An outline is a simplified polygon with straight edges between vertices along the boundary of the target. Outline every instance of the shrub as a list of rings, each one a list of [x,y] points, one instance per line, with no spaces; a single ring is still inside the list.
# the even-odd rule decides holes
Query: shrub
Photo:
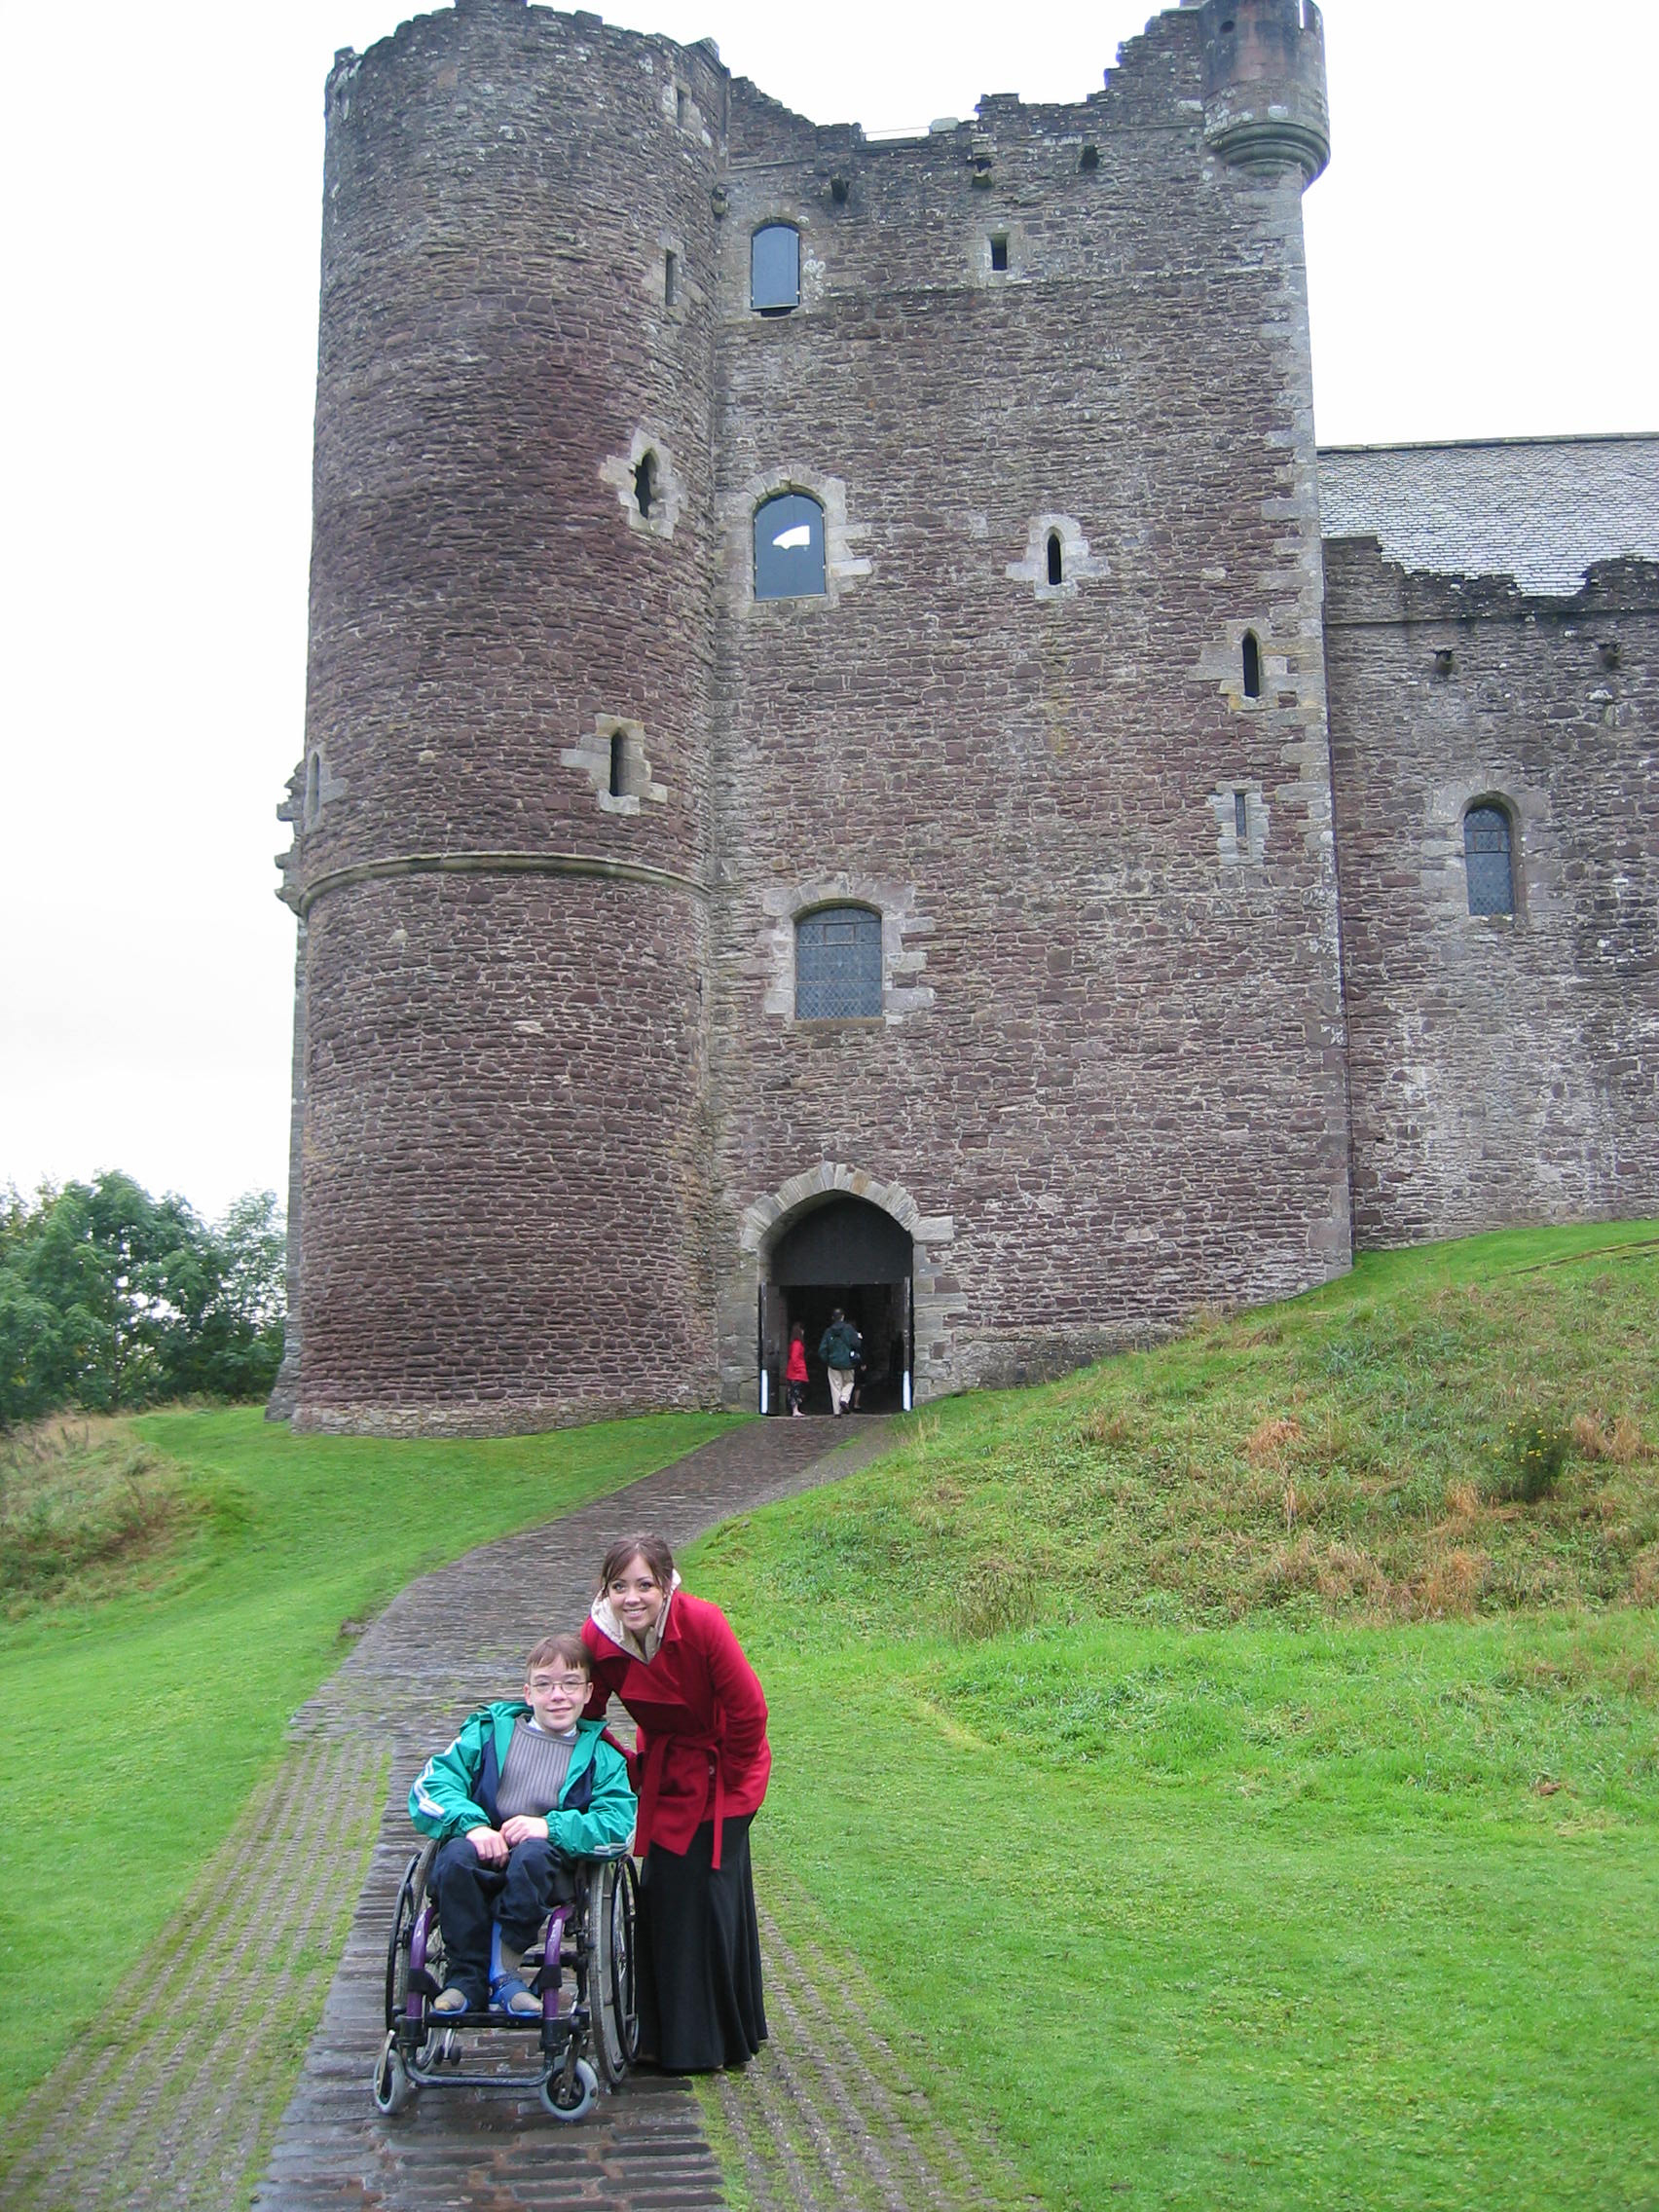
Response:
[[[1535,1502],[1554,1492],[1574,1445],[1571,1431],[1552,1417],[1534,1414],[1509,1424],[1501,1451],[1500,1471],[1494,1493],[1506,1501]]]

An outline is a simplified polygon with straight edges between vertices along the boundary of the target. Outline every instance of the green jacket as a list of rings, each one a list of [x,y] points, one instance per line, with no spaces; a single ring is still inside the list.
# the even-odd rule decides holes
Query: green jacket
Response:
[[[498,1827],[497,1790],[516,1721],[530,1717],[531,1708],[519,1698],[496,1702],[472,1714],[447,1749],[426,1761],[409,1795],[409,1815],[420,1831],[441,1841],[480,1826]],[[605,1738],[600,1721],[578,1721],[577,1736],[557,1809],[548,1815],[549,1841],[571,1857],[614,1857],[626,1850],[635,1826],[636,1803],[622,1753]]]
[[[858,1330],[849,1322],[845,1320],[829,1325],[820,1341],[819,1356],[826,1366],[839,1370],[852,1370],[863,1351],[863,1340]]]

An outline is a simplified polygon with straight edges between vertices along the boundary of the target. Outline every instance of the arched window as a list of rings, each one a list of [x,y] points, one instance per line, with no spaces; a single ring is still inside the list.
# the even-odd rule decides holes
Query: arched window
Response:
[[[798,232],[789,224],[770,224],[759,229],[752,237],[752,307],[764,314],[782,314],[793,311],[799,304],[800,240]]]
[[[1058,532],[1050,532],[1047,546],[1047,572],[1050,585],[1059,585],[1063,579],[1063,558],[1061,540]]]
[[[822,908],[800,918],[796,924],[795,1015],[797,1019],[845,1019],[880,1017],[882,1007],[881,918],[875,911],[858,905]]]
[[[1245,631],[1242,642],[1242,680],[1244,696],[1254,699],[1261,697],[1261,661],[1259,642],[1254,631]]]
[[[1505,809],[1493,804],[1486,803],[1470,807],[1463,820],[1468,906],[1471,915],[1513,914],[1515,909],[1512,860],[1511,821]]]
[[[755,519],[755,593],[758,600],[823,595],[826,589],[823,509],[815,499],[803,494],[786,493],[766,500],[756,511]]]

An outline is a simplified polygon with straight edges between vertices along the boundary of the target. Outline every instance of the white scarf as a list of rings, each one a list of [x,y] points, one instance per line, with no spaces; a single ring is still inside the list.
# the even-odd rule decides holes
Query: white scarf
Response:
[[[611,1604],[607,1590],[602,1589],[593,1602],[590,1617],[603,1634],[625,1653],[646,1664],[652,1660],[661,1644],[674,1594],[681,1586],[681,1577],[677,1569],[672,1576],[669,1592],[657,1616],[647,1629],[643,1640],[636,1637],[625,1627]]]

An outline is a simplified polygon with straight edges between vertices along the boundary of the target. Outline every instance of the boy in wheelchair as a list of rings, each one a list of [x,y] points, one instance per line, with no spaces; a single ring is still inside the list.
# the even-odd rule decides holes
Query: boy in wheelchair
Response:
[[[634,1831],[636,1806],[623,1756],[604,1735],[601,1723],[580,1718],[590,1688],[590,1657],[580,1636],[543,1638],[528,1654],[524,1698],[497,1701],[471,1714],[448,1749],[427,1760],[410,1792],[409,1811],[417,1829],[441,1843],[432,1873],[447,1962],[448,1982],[432,2006],[438,2015],[494,2009],[515,2015],[540,2014],[541,2003],[523,1978],[523,1953],[535,1942],[549,1907],[573,1896],[569,1866],[577,1858],[612,1856],[624,1850]]]

